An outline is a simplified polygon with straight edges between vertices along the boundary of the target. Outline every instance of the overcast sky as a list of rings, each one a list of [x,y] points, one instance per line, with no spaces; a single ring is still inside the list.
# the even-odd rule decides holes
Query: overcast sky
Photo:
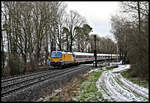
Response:
[[[70,1],[72,2],[66,2],[68,6],[67,8],[67,12],[69,12],[69,10],[73,10],[77,11],[80,15],[85,17],[87,21],[88,24],[93,28],[93,32],[91,33],[95,34],[98,34],[99,36],[112,37],[112,33],[110,31],[111,27],[111,23],[110,21],[111,15],[112,15],[116,14],[119,10],[119,2],[92,2],[88,1],[84,2],[74,2]]]

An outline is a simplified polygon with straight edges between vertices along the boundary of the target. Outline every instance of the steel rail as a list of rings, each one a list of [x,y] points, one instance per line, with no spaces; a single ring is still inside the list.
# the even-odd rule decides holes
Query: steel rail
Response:
[[[81,68],[86,68],[85,64],[83,67],[78,67],[74,68],[64,69],[66,71],[58,71],[54,73],[54,71],[52,75],[47,75],[49,74],[41,76],[40,76],[37,78],[31,79],[24,82],[31,81],[30,82],[25,84],[25,82],[24,85],[20,85],[19,87],[12,88],[7,90],[7,91],[2,90],[1,95],[1,97],[7,96],[7,95],[19,90],[20,90],[26,87],[30,86],[34,84],[39,83],[43,81],[47,80],[51,78],[56,78],[54,77],[60,76],[64,74],[78,70]],[[22,81],[21,83],[23,83]]]

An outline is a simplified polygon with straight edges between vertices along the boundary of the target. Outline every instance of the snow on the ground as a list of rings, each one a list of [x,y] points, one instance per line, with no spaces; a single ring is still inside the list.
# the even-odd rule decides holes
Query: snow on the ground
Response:
[[[106,70],[106,67],[101,67],[103,68],[98,68],[90,70],[88,73],[94,72],[98,72],[104,70]]]
[[[93,69],[88,72],[88,73],[101,71],[103,69],[99,68],[95,68],[97,69]]]
[[[110,62],[110,65],[121,65],[122,63],[122,61],[118,62]]]
[[[128,69],[130,69],[130,65],[117,65],[120,67],[113,69],[112,68],[112,72],[116,73],[114,72],[120,72],[124,71]]]
[[[139,85],[134,84],[121,76],[120,72],[124,71],[125,70],[130,69],[130,65],[119,65],[119,67],[111,70],[105,71],[104,71],[99,79],[96,83],[96,85],[98,89],[102,94],[105,100],[106,98],[109,101],[149,101],[149,96],[148,89],[143,87],[137,86]]]

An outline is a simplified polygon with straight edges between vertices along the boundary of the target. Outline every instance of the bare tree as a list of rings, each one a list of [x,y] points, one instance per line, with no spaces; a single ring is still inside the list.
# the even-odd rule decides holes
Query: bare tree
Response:
[[[105,37],[100,37],[98,35],[96,41],[97,45],[96,43],[97,47],[96,50],[97,48],[97,53],[104,53],[109,54],[116,53],[116,45],[114,41],[110,39]],[[92,36],[90,36],[90,42],[91,48],[91,52],[94,52],[94,48],[95,50],[94,45],[95,45],[94,42],[94,37]]]
[[[81,27],[77,26],[76,25],[75,30],[77,34],[76,33],[76,37],[75,40],[76,38],[77,51],[83,52],[87,52],[88,50],[87,51],[89,40],[89,34],[92,30],[92,28],[87,24],[83,24],[83,26]]]
[[[45,65],[47,62],[48,56],[49,54],[48,47],[53,45],[51,44],[56,43],[57,36],[58,18],[62,18],[59,16],[63,16],[61,14],[64,9],[60,10],[60,8],[61,3],[59,2],[4,2],[4,8],[3,12],[4,24],[5,32],[7,36],[8,46],[8,50],[9,54],[17,55],[23,57],[24,64],[24,68],[23,72],[25,73],[28,67],[27,68],[27,63],[30,62],[29,66],[30,65],[35,64],[36,67],[31,67],[33,70],[38,67],[38,64],[43,64],[43,57],[45,60]],[[62,12],[58,12],[59,10]]]
[[[123,15],[119,17],[117,16],[112,17],[112,31],[115,36],[115,37],[118,42],[118,43],[121,55],[122,55],[122,53],[121,51],[123,51],[123,56],[124,54],[126,58],[127,56],[129,60],[132,65],[133,68],[136,68],[134,69],[132,69],[131,75],[134,76],[142,77],[143,78],[148,79],[148,40],[148,10],[149,12],[148,4],[149,6],[148,2],[145,1],[141,2],[137,1],[139,2],[124,2],[122,3],[122,7],[123,7],[121,12],[122,14]],[[121,17],[125,14],[125,15],[129,14],[128,15],[130,14],[130,18],[125,16],[126,17]],[[119,18],[121,19],[118,19]],[[127,43],[124,43],[125,42]]]
[[[75,11],[72,11],[71,9],[70,14],[66,20],[66,24],[67,22],[66,27],[67,30],[65,31],[69,31],[69,35],[67,35],[71,38],[69,38],[70,40],[69,47],[70,45],[70,50],[72,53],[73,40],[74,42],[77,33],[75,31],[75,27],[78,26],[82,26],[83,24],[84,22],[85,24],[85,18],[84,18],[81,16]]]

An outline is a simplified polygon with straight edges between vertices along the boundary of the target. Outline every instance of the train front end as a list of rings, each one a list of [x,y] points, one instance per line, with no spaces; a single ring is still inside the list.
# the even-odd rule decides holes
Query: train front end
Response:
[[[50,58],[50,65],[56,67],[61,67],[63,65],[62,56],[62,52],[60,51],[52,51]]]

